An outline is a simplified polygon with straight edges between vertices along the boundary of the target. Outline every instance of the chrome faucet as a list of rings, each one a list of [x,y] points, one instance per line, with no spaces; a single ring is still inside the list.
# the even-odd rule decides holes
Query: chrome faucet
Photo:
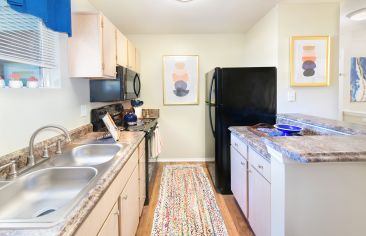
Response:
[[[6,179],[14,179],[16,178],[18,174],[16,165],[16,161],[14,160],[11,161],[7,164],[4,165],[0,167],[0,170],[2,170],[8,167],[10,167],[10,172],[7,174]]]
[[[31,166],[35,165],[34,150],[34,142],[36,137],[40,131],[45,130],[43,129],[53,128],[61,130],[64,134],[65,138],[67,142],[70,142],[71,140],[70,136],[68,132],[64,127],[57,125],[46,125],[36,130],[32,135],[30,139],[29,146],[29,154],[27,162],[27,165]]]

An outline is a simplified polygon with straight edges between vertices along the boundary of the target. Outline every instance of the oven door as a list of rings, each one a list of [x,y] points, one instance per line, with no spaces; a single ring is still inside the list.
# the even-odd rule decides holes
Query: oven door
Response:
[[[126,69],[126,74],[124,78],[125,98],[126,99],[128,100],[138,98],[140,95],[141,88],[141,84],[140,75],[132,70]]]

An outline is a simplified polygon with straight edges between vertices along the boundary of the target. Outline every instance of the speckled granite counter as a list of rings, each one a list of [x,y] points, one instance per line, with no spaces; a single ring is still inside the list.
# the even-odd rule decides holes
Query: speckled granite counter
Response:
[[[127,144],[125,148],[118,152],[116,158],[118,158],[100,178],[93,188],[88,192],[71,212],[60,222],[56,225],[50,228],[15,230],[0,230],[0,235],[17,236],[56,235],[73,235],[97,203],[114,179],[124,166],[133,152],[144,137],[144,132],[121,132],[121,137],[119,143]],[[78,144],[84,144],[96,139],[102,133],[90,133],[85,136],[77,140],[73,141],[71,145]]]
[[[277,123],[286,123],[293,124],[294,122],[301,127],[305,126],[305,127],[314,129],[319,131],[324,132],[324,128],[331,132],[331,135],[340,135],[344,134],[353,135],[366,135],[366,126],[364,125],[357,124],[346,122],[335,120],[302,114],[292,113],[286,114],[277,114]]]
[[[307,136],[303,137],[275,137],[263,138],[264,142],[274,149],[290,159],[304,163],[317,162],[336,162],[359,161],[366,161],[366,136]]]
[[[233,126],[235,127],[230,127],[229,130],[234,134],[242,141],[248,145],[268,161],[270,161],[270,155],[267,151],[266,145],[265,144],[261,138],[249,130],[248,127],[244,126]]]
[[[266,145],[283,154],[286,158],[303,163],[318,162],[338,162],[361,161],[366,161],[366,126],[322,118],[307,115],[297,114],[279,114],[277,117],[277,123],[283,123],[301,126],[301,127],[312,130],[320,134],[315,136],[277,137],[260,137],[248,130],[248,127],[230,127],[229,129],[243,141],[253,148],[266,159],[270,161],[270,155],[267,151]]]

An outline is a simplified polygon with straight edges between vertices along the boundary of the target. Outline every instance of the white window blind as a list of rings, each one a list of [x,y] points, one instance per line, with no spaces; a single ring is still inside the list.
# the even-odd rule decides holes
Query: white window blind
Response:
[[[20,13],[10,8],[6,0],[0,0],[0,60],[27,64],[52,69],[56,67],[57,47],[58,37],[57,33],[45,27],[42,21],[38,18],[28,14]]]

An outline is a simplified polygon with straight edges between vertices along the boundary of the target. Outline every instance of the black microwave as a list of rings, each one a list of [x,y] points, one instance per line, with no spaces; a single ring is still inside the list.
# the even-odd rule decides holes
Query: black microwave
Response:
[[[141,82],[139,74],[127,68],[119,66],[117,68],[117,74],[116,79],[96,80],[90,80],[90,102],[111,102],[127,100],[135,99],[140,96],[141,88]]]

